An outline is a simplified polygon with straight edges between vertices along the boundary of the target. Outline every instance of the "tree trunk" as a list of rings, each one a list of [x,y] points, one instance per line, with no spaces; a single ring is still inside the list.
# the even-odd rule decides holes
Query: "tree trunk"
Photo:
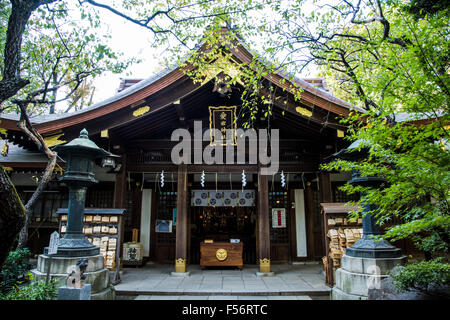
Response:
[[[16,249],[23,249],[25,246],[27,242],[28,238],[28,228],[30,219],[30,215],[29,212],[25,212],[25,219],[24,224],[20,231],[18,238],[18,243]]]
[[[9,177],[3,167],[0,164],[0,240],[0,269],[12,248],[17,235],[23,226],[26,218],[25,209],[19,196]]]
[[[3,67],[2,78],[0,81],[0,104],[4,101],[14,96],[19,90],[27,85],[29,81],[20,77],[20,62],[22,41],[24,32],[31,13],[41,5],[51,3],[58,0],[10,0],[12,6],[10,15],[6,32],[6,40],[3,55]],[[26,220],[26,210],[21,201],[14,186],[3,168],[0,164],[0,270],[7,257],[16,239],[17,235],[24,225]]]
[[[28,226],[31,218],[35,203],[36,203],[45,188],[47,184],[51,179],[56,163],[57,157],[56,153],[51,152],[50,155],[46,154],[50,158],[46,168],[42,177],[35,191],[30,199],[25,206],[25,220],[20,232],[18,242],[17,249],[23,249],[27,243],[28,237]]]
[[[23,35],[28,21],[32,12],[41,4],[54,2],[56,0],[34,0],[30,1],[16,0],[11,0],[12,7],[10,16],[8,20],[8,25],[6,33],[6,39],[3,56],[4,67],[2,80],[0,82],[0,103],[13,96],[21,89],[27,85],[29,81],[20,77],[20,58]]]

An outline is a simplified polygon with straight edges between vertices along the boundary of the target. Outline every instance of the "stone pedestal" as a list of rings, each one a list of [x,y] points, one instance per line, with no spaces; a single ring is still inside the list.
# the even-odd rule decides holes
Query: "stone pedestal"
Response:
[[[91,300],[91,286],[90,284],[86,284],[81,288],[73,288],[65,286],[59,288],[58,291],[58,300]]]
[[[176,277],[188,277],[190,276],[190,272],[188,271],[186,272],[171,272],[171,276]]]
[[[275,276],[275,273],[273,272],[268,271],[270,272],[256,272],[256,276],[259,277],[271,277]]]
[[[73,269],[79,259],[88,259],[88,265],[84,274],[86,277],[85,284],[91,284],[91,300],[115,300],[115,292],[114,288],[110,282],[109,271],[108,269],[104,267],[104,257],[100,253],[100,255],[80,257],[53,257],[51,263],[50,278],[57,280],[57,285],[60,287],[66,285],[66,280],[68,275]],[[49,257],[47,255],[41,254],[38,259],[37,269],[32,270],[35,281],[46,280],[49,261]]]
[[[332,289],[331,294],[331,300],[368,300],[368,288],[377,288],[380,284],[382,279],[386,278],[388,275],[388,271],[399,265],[405,265],[408,257],[404,256],[393,258],[369,258],[355,257],[344,255],[341,260],[341,268],[337,269],[335,275],[335,285]]]

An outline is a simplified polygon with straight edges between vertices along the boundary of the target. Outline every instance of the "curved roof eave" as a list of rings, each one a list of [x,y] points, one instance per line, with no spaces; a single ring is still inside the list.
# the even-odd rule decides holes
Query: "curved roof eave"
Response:
[[[324,91],[317,88],[313,85],[298,77],[297,76],[291,77],[286,73],[280,70],[274,74],[266,76],[265,77],[267,80],[272,81],[271,76],[274,75],[278,76],[289,82],[295,82],[302,89],[316,96],[336,105],[341,108],[346,109],[346,111],[353,110],[357,111],[364,114],[366,110],[351,104],[341,99],[336,97],[329,93]],[[241,61],[250,62],[254,58],[254,54],[251,49],[247,46],[242,38],[239,38],[239,44],[243,50],[229,48],[230,52],[231,50],[235,56],[238,56]],[[282,86],[280,82],[278,85],[284,88],[288,90],[290,89],[286,86]],[[262,64],[272,64],[268,61],[264,61],[263,59]],[[329,110],[340,114],[340,112],[336,112],[338,110]],[[323,104],[322,107],[326,107]]]
[[[164,70],[127,88],[108,98],[84,109],[83,109],[69,113],[57,114],[41,115],[30,117],[30,120],[42,134],[49,131],[53,131],[61,128],[54,128],[50,130],[45,130],[54,123],[72,118],[76,118],[96,111],[113,104],[119,101],[130,97],[142,90],[148,88],[159,80],[163,81],[166,76],[178,69],[178,66],[175,65]],[[0,120],[5,120],[9,123],[11,121],[18,121],[21,115],[17,114],[1,114]],[[176,74],[175,79],[165,84],[167,85],[172,83],[181,78],[182,74]],[[131,104],[136,101],[131,102],[127,101],[127,105]],[[10,125],[8,129],[12,129]],[[139,102],[139,99],[135,100]]]
[[[186,76],[179,66],[175,64],[170,67],[119,92],[111,97],[84,109],[66,114],[58,114],[35,116],[30,119],[40,133],[48,133],[90,120],[97,117],[120,109],[126,107],[147,97],[172,84]],[[347,115],[350,110],[355,110],[359,112],[365,112],[365,110],[351,105],[345,101],[315,87],[311,84],[295,76],[292,80],[288,75],[278,70],[278,73],[270,74],[265,78],[278,86],[290,91],[290,85],[285,85],[281,79],[285,80],[289,83],[294,82],[308,94],[301,94],[301,99],[305,102],[318,106],[340,115]],[[242,40],[239,40],[240,49],[230,49],[235,56],[240,60],[244,62],[249,62],[254,57],[244,45]],[[19,115],[15,114],[4,114],[0,116],[0,120],[4,119],[8,122],[19,120]]]

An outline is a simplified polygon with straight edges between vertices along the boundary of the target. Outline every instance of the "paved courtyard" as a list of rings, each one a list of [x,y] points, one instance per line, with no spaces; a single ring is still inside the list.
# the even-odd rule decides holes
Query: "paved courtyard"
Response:
[[[189,277],[182,277],[172,276],[173,265],[148,264],[141,268],[124,268],[121,277],[122,281],[115,288],[118,296],[135,296],[137,300],[174,299],[178,300],[193,299],[227,299],[231,300],[250,299],[259,299],[308,300],[312,297],[325,298],[329,296],[330,288],[325,285],[322,265],[318,263],[309,263],[305,264],[298,264],[272,265],[272,270],[276,274],[272,277],[256,277],[257,265],[245,265],[243,270],[210,268],[203,270],[197,265],[190,265],[187,270],[191,272]]]

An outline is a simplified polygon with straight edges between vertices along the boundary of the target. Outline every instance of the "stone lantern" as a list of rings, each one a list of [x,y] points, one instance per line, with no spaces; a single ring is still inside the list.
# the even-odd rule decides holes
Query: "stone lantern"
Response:
[[[100,248],[91,244],[83,234],[84,214],[86,192],[88,187],[98,182],[94,177],[95,161],[109,157],[117,157],[99,147],[89,139],[87,129],[82,129],[79,137],[64,145],[60,145],[53,148],[66,162],[65,174],[59,180],[68,186],[69,192],[68,212],[66,232],[63,238],[59,239],[56,254],[48,255],[48,248],[44,248],[44,254],[39,255],[37,266],[32,272],[34,276],[34,281],[42,280],[51,278],[57,280],[58,286],[64,286],[69,275],[82,258],[87,262],[85,274],[86,278],[86,284],[90,284],[91,288],[90,299],[95,300],[115,300],[115,291],[110,282],[109,271],[104,265],[104,257],[100,252]]]
[[[363,236],[353,245],[346,250],[346,255],[354,257],[377,258],[395,258],[401,256],[401,250],[397,248],[384,239],[375,239],[374,236],[380,235],[379,227],[376,222],[376,218],[374,217],[372,212],[377,208],[366,201],[363,201],[362,206],[362,218]],[[386,182],[385,180],[378,177],[361,177],[358,171],[352,173],[352,179],[348,183],[361,186],[378,188],[382,187]],[[364,193],[360,196],[364,198]]]
[[[335,277],[336,283],[332,290],[332,299],[336,300],[359,299],[367,299],[368,293],[368,289],[375,289],[383,278],[387,277],[388,271],[397,265],[402,265],[406,263],[406,257],[402,255],[401,250],[397,248],[384,239],[378,239],[373,236],[380,235],[379,227],[376,223],[376,218],[372,213],[377,209],[374,205],[364,200],[364,194],[361,194],[362,201],[363,229],[363,236],[353,245],[347,249],[341,260],[341,268],[337,269]],[[340,151],[333,155],[336,158],[351,161],[359,161],[367,156],[367,149],[364,148],[358,149],[365,141],[357,140],[351,144],[348,148]],[[372,176],[368,177],[362,177],[359,172],[353,170],[352,179],[347,183],[368,187],[379,188],[383,188],[387,182],[381,178]]]
[[[93,256],[99,254],[99,247],[92,245],[83,234],[83,221],[87,187],[98,182],[94,177],[95,160],[115,156],[103,149],[97,146],[94,142],[89,139],[87,130],[83,129],[80,133],[79,137],[64,145],[60,145],[53,148],[66,162],[66,168],[64,176],[59,179],[68,185],[69,193],[67,228],[64,237],[59,240],[58,249],[56,256],[78,257],[83,256]]]

